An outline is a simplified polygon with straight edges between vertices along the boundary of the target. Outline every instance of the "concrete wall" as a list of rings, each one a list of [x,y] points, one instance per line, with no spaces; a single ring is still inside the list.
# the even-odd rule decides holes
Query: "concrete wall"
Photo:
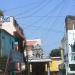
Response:
[[[3,56],[4,55],[8,55],[11,49],[12,51],[14,48],[14,44],[15,40],[13,36],[12,36],[8,33],[3,30],[1,30],[0,36],[1,42],[1,46],[2,52],[1,50]]]
[[[13,31],[17,31],[16,30],[14,26],[14,18],[12,17],[7,18],[10,19],[8,21],[4,22],[2,22],[2,29],[6,30],[8,32],[12,35],[13,35]]]

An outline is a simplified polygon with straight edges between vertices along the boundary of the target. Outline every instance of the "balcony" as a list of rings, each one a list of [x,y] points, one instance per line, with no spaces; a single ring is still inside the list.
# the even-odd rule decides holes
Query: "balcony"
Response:
[[[16,31],[14,32],[15,36],[21,39],[24,39],[24,34],[18,29],[20,28],[16,28]]]
[[[17,20],[14,20],[14,24],[16,31],[14,32],[15,36],[21,39],[24,39],[24,34],[22,29],[18,24],[16,21]]]

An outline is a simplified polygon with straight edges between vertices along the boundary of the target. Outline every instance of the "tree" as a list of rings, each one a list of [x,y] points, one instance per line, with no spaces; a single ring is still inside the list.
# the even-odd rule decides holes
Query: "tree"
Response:
[[[52,49],[50,54],[48,55],[52,57],[57,57],[61,56],[61,48],[56,48],[58,49]]]

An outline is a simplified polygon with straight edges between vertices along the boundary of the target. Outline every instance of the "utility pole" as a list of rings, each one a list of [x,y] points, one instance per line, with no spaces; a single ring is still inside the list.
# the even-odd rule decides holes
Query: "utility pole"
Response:
[[[1,38],[2,33],[1,35],[2,23],[2,19],[4,15],[2,10],[0,10],[0,56],[2,56],[2,44],[1,40],[2,42],[2,36]]]
[[[30,75],[30,69],[29,71],[30,67],[29,69],[29,63],[28,58],[29,60],[28,56],[28,52],[27,47],[26,45],[25,47],[24,56],[23,54],[24,61],[26,65],[26,75]]]
[[[27,53],[26,58],[26,63],[27,75],[30,75],[30,71],[29,68],[30,70],[29,64],[29,60],[28,62],[29,58],[28,55],[28,51],[26,47],[26,55]]]

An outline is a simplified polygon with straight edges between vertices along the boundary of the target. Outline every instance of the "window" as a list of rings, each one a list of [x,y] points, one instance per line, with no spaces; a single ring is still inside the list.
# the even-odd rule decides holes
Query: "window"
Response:
[[[74,60],[75,60],[75,55],[73,53],[71,59]]]
[[[71,48],[72,52],[75,52],[75,44],[71,45]]]

